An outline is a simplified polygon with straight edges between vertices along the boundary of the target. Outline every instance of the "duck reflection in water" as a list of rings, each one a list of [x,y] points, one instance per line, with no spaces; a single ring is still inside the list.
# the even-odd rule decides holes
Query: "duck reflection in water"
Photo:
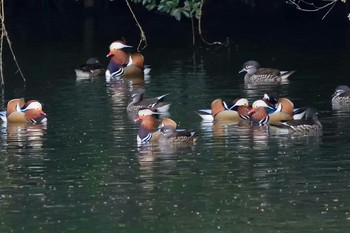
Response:
[[[193,153],[194,147],[187,144],[170,144],[165,144],[149,145],[145,144],[137,147],[137,152],[136,156],[138,160],[140,167],[140,175],[139,179],[142,180],[141,185],[144,190],[148,191],[152,191],[155,187],[156,183],[155,178],[159,176],[159,171],[167,172],[176,171],[177,167],[178,156],[182,154],[187,155]]]
[[[47,126],[46,124],[42,124],[32,125],[21,123],[7,123],[6,127],[3,124],[1,132],[4,141],[3,145],[8,149],[16,149],[20,150],[24,148],[29,148],[38,149],[42,148],[44,143]]]

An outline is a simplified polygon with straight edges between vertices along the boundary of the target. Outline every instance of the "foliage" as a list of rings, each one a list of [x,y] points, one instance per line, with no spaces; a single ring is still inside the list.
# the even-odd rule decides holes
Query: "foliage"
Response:
[[[188,18],[192,18],[194,17],[197,19],[201,18],[200,17],[200,11],[201,1],[199,0],[187,0],[183,1],[179,0],[130,0],[136,3],[140,3],[144,5],[148,10],[156,10],[160,12],[170,14],[170,15],[175,17],[176,19],[180,21],[182,17],[182,15]]]

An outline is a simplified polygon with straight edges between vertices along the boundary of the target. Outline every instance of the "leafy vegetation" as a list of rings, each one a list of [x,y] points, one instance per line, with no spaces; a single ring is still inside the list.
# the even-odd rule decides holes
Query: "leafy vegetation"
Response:
[[[153,0],[131,0],[132,2],[139,3],[143,4],[148,10],[156,10],[160,12],[169,14],[169,15],[173,16],[178,20],[180,21],[183,15],[184,16],[188,18],[192,18],[195,17],[196,19],[200,19],[202,1],[198,0],[187,0],[183,1],[177,0],[159,0],[161,1]]]

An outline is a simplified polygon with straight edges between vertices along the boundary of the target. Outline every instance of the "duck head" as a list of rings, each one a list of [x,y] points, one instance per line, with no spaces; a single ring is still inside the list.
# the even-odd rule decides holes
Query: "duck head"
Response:
[[[257,61],[251,60],[246,62],[243,65],[242,71],[241,69],[239,72],[239,73],[246,72],[251,75],[252,74],[253,74],[260,68],[260,64]]]
[[[273,107],[272,107],[267,103],[263,100],[257,100],[253,102],[252,107],[254,109],[260,107],[266,108],[265,109],[265,111],[269,114],[273,113],[276,109]]]
[[[341,85],[337,86],[332,96],[332,98],[338,97],[344,94],[345,93],[350,93],[350,88],[346,85]]]
[[[269,116],[267,110],[266,112],[266,108],[262,106],[257,106],[259,107],[253,107],[248,113],[248,114],[253,125],[257,125],[261,126],[267,124],[269,120]]]
[[[124,42],[120,41],[115,41],[114,43],[113,41],[109,47],[109,51],[110,50],[108,54],[107,53],[107,57],[113,56],[117,54],[119,50],[121,50],[127,48],[132,48],[132,46],[128,45],[127,46]]]
[[[243,106],[249,106],[249,103],[247,99],[245,98],[239,98],[235,99],[232,103],[233,105],[228,109],[233,110],[237,110],[238,107]]]
[[[271,94],[265,93],[263,96],[263,100],[269,105],[272,107],[276,107],[275,106],[277,103],[277,99]]]

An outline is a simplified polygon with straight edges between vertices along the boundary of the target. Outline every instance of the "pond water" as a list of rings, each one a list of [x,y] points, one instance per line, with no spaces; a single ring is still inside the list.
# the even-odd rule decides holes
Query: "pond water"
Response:
[[[204,50],[193,53],[192,49],[156,48],[148,47],[144,52],[147,62],[153,66],[150,76],[143,84],[131,84],[127,82],[106,83],[105,79],[77,80],[72,67],[82,63],[93,54],[105,62],[109,42],[97,44],[62,41],[36,43],[19,41],[17,45],[17,56],[28,81],[24,88],[18,75],[10,73],[12,60],[8,58],[7,82],[2,96],[3,104],[15,97],[23,96],[29,99],[38,99],[44,103],[44,109],[48,116],[48,126],[28,126],[2,127],[0,153],[0,232],[219,232],[347,232],[350,225],[350,173],[350,120],[349,109],[332,110],[330,99],[335,87],[340,84],[349,84],[346,71],[350,60],[348,47],[314,47],[278,45],[251,46],[245,45],[230,51],[224,50]],[[296,106],[311,106],[318,110],[323,129],[322,136],[298,136],[273,133],[264,127],[250,128],[241,128],[237,126],[217,127],[203,121],[194,111],[209,107],[212,100],[219,97],[229,101],[239,97],[247,97],[251,103],[268,91],[273,91],[292,100]],[[200,135],[196,145],[176,146],[172,145],[137,147],[136,136],[139,125],[125,112],[131,90],[140,86],[144,87],[148,98],[168,93],[167,100],[171,102],[170,115],[181,127],[194,129]],[[243,75],[237,74],[245,60],[256,59],[264,66],[273,66],[283,69],[297,69],[289,83],[277,86],[244,86]]]

